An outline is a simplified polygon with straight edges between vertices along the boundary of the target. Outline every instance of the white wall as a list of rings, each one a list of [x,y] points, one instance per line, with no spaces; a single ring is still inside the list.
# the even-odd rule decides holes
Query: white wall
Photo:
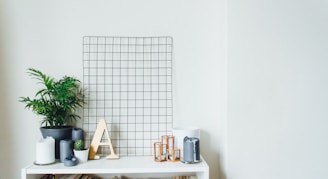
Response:
[[[187,123],[202,127],[201,146],[202,154],[209,163],[211,179],[224,178],[232,179],[309,178],[328,178],[328,157],[327,102],[327,78],[328,54],[327,0],[303,1],[256,1],[228,0],[228,16],[226,16],[226,1],[208,0],[155,1],[149,0],[97,1],[75,0],[71,1],[57,0],[44,1],[40,0],[1,0],[0,5],[0,140],[0,172],[2,178],[19,178],[20,168],[34,161],[34,143],[40,136],[38,118],[32,113],[24,109],[24,105],[17,102],[19,96],[32,95],[36,87],[25,72],[28,67],[38,68],[56,77],[66,74],[82,78],[81,47],[83,35],[147,36],[160,35],[170,35],[174,37],[174,95],[175,121],[176,125]],[[225,39],[228,38],[228,57],[225,56]],[[225,37],[226,19],[228,17],[228,34]]]
[[[31,112],[24,109],[24,105],[18,102],[18,96],[31,96],[37,88],[34,81],[30,79],[26,73],[27,67],[34,67],[58,78],[65,74],[76,76],[82,80],[82,36],[90,35],[133,36],[146,36],[169,35],[174,37],[174,95],[175,121],[176,125],[183,124],[198,126],[202,129],[201,144],[201,152],[210,165],[210,176],[214,179],[222,175],[222,169],[224,145],[224,131],[226,116],[226,74],[224,25],[225,17],[225,2],[213,0],[198,1],[194,0],[163,0],[159,1],[147,0],[126,0],[120,1],[108,0],[104,1],[68,0],[3,0],[1,8],[2,17],[0,34],[2,45],[0,70],[1,124],[0,129],[1,143],[1,152],[0,168],[1,178],[19,178],[20,168],[31,163],[34,159],[34,144],[40,137],[38,117]]]
[[[328,10],[328,2],[324,0],[304,1],[292,1],[278,0],[274,1],[242,0],[228,0],[228,7],[228,120],[227,175],[229,179],[293,179],[328,178],[328,127],[328,38]]]

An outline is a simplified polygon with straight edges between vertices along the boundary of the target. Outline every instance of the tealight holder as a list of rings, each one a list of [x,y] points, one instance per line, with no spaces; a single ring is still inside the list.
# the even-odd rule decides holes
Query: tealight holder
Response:
[[[175,162],[180,161],[180,149],[178,148],[174,148],[176,149],[167,150],[166,160],[171,162]]]
[[[167,137],[167,145],[168,143],[167,149],[171,150],[175,148],[174,142],[175,138],[174,136],[170,135],[168,136]]]
[[[162,142],[154,142],[154,161],[159,162],[166,161],[166,153],[164,153],[162,152],[164,151],[166,152],[166,145],[163,146]],[[165,150],[163,150],[164,148]]]
[[[163,148],[164,150],[162,151],[166,151],[169,147],[169,136],[168,135],[164,135],[162,136],[161,137],[161,142],[163,146]]]

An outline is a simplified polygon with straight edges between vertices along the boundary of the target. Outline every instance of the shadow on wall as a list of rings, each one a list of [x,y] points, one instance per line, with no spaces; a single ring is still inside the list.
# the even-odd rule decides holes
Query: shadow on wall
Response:
[[[224,172],[222,168],[222,159],[220,158],[220,154],[217,152],[209,149],[211,148],[207,146],[211,146],[210,143],[211,143],[210,138],[210,136],[206,131],[202,130],[201,133],[200,141],[201,145],[201,152],[206,161],[209,166],[210,179],[212,179],[214,175],[215,176],[219,176],[219,178],[217,179],[226,179],[225,173]],[[207,155],[204,155],[205,154]]]
[[[13,161],[11,159],[11,155],[13,155],[12,151],[12,140],[9,136],[11,135],[9,129],[11,129],[10,125],[11,125],[9,121],[10,119],[8,106],[6,105],[8,101],[8,94],[9,90],[8,87],[9,79],[7,76],[7,69],[5,61],[4,63],[6,56],[5,58],[4,41],[4,29],[3,16],[0,16],[0,141],[1,145],[0,150],[0,170],[1,176],[0,178],[10,178],[11,174],[10,173],[14,167],[13,165]],[[2,11],[2,7],[0,3],[0,12]]]

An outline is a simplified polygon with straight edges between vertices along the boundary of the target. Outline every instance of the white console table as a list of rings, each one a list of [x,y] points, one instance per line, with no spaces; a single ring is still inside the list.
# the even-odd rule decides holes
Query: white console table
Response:
[[[58,162],[53,164],[40,166],[32,164],[22,169],[21,174],[22,179],[34,179],[39,178],[45,174],[94,174],[94,175],[106,178],[114,176],[122,176],[130,178],[148,178],[182,176],[189,176],[196,175],[200,179],[209,179],[209,168],[206,162],[202,157],[201,163],[191,164],[186,164],[179,162],[154,162],[152,156],[141,156],[137,157],[122,157],[117,160],[109,160],[105,159],[95,160],[90,160],[86,163],[79,164],[75,166],[71,167],[66,167],[61,163]]]

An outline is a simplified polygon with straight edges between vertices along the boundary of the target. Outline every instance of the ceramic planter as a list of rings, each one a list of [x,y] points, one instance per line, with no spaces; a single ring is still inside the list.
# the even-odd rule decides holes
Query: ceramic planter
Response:
[[[89,149],[89,148],[87,149],[79,150],[75,150],[74,148],[74,154],[76,158],[77,158],[79,163],[84,163],[88,161]]]

